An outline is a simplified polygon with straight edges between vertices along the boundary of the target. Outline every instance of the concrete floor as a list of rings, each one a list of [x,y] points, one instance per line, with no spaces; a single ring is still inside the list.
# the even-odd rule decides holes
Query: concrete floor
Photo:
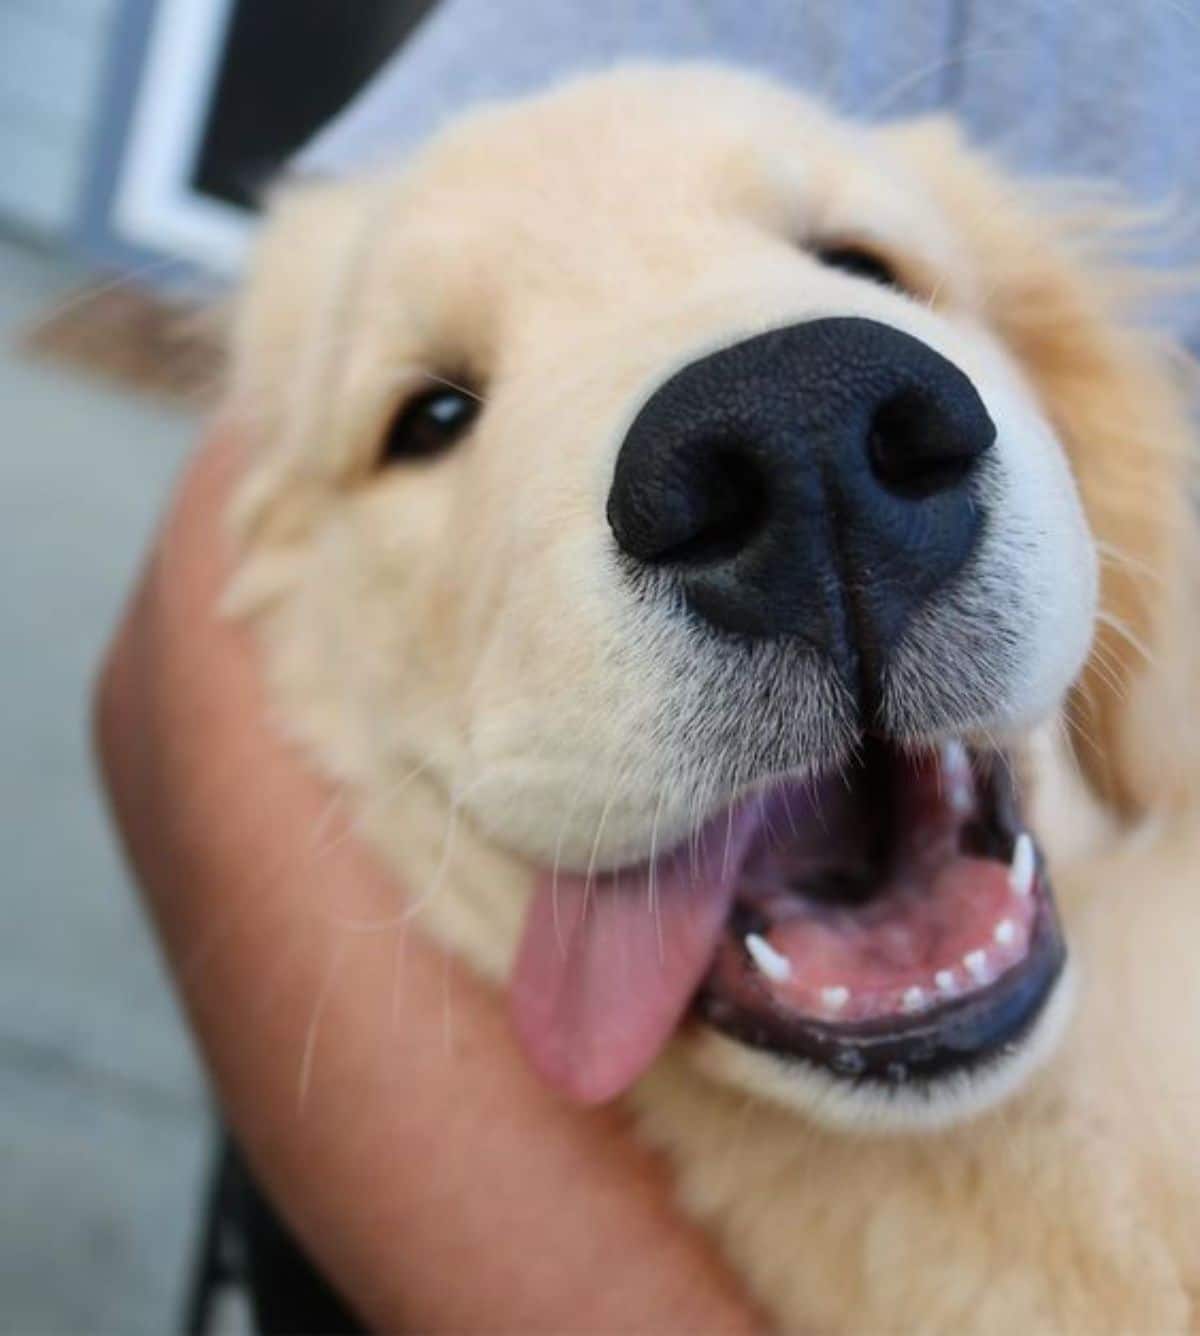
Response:
[[[201,1078],[97,796],[87,744],[87,701],[91,676],[158,510],[197,426],[189,415],[15,356],[13,330],[79,282],[61,262],[0,243],[0,691],[0,1105],[0,1331],[165,1333],[175,1328],[207,1166],[209,1122]]]

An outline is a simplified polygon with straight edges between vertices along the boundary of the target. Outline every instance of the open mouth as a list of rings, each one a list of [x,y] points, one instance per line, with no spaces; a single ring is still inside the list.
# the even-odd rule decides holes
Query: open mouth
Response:
[[[1021,824],[1014,780],[1003,756],[975,754],[953,741],[937,750],[910,756],[873,742],[855,765],[810,787],[782,785],[761,796],[761,819],[745,850],[728,918],[713,963],[695,1002],[700,1016],[750,1046],[807,1060],[840,1076],[893,1083],[934,1078],[992,1058],[1019,1040],[1040,1012],[1062,968],[1065,952],[1042,862],[1031,835]]]
[[[936,1081],[1016,1051],[1053,992],[1066,955],[1040,853],[1021,820],[1016,782],[1003,754],[978,752],[955,740],[917,753],[870,739],[854,763],[813,780],[778,780],[711,818],[682,846],[648,864],[595,876],[547,879],[533,899],[512,983],[516,1026],[535,1065],[560,1089],[588,1102],[612,1097],[637,1078],[689,1015],[755,1049],[811,1065],[842,1081],[896,1087]]]

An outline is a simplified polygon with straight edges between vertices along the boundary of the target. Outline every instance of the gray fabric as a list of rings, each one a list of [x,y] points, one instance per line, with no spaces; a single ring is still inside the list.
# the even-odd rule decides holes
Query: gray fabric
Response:
[[[1120,182],[1141,202],[1183,204],[1188,215],[1160,243],[1155,259],[1166,265],[1194,263],[1200,255],[1200,134],[1200,4],[1195,0],[592,0],[447,0],[359,97],[299,158],[301,170],[338,174],[399,156],[471,103],[533,90],[568,73],[599,69],[628,58],[719,59],[764,71],[864,119],[885,119],[943,108],[955,112],[974,135],[1014,165],[1035,172],[1103,176]],[[1196,303],[1176,303],[1168,315],[1183,331],[1200,336]]]

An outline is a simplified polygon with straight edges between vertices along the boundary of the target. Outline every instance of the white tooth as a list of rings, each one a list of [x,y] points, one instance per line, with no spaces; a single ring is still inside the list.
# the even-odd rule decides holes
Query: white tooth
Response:
[[[979,983],[986,983],[991,978],[986,950],[978,949],[964,954],[963,963],[970,975]]]
[[[994,930],[994,940],[1001,945],[1010,945],[1016,940],[1016,926],[1012,920],[1006,918],[997,923]]]
[[[1036,869],[1035,851],[1032,840],[1028,833],[1020,832],[1015,843],[1009,873],[1009,884],[1013,892],[1022,897],[1027,897],[1032,893]]]
[[[954,995],[958,989],[957,981],[952,971],[948,969],[941,969],[935,975],[935,983],[939,991],[945,995]]]
[[[962,741],[958,739],[951,739],[943,744],[941,752],[941,760],[943,769],[947,774],[960,775],[969,772],[969,760],[966,748]]]
[[[841,1011],[846,1005],[849,1000],[850,994],[847,988],[839,985],[822,988],[820,996],[822,1005],[826,1011],[835,1013]]]
[[[924,990],[918,986],[910,986],[903,995],[902,1002],[903,1009],[907,1012],[915,1012],[921,1010],[925,1005],[926,998]]]
[[[786,982],[790,980],[792,973],[789,959],[777,951],[761,936],[754,933],[746,934],[744,941],[747,950],[760,970],[766,977],[775,982]]]
[[[946,784],[946,795],[953,810],[961,814],[969,811],[973,805],[974,797],[969,757],[965,745],[956,739],[944,744],[941,751],[941,762]]]

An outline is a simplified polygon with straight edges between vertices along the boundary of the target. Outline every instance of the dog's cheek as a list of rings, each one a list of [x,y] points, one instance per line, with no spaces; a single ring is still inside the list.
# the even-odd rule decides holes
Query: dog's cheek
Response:
[[[270,603],[252,613],[264,642],[272,694],[288,727],[334,777],[369,793],[391,781],[394,768],[412,764],[413,720],[432,720],[439,700],[437,663],[447,652],[437,638],[438,624],[428,611],[437,604],[430,594],[441,532],[435,491],[389,484],[365,487],[330,498],[301,541],[281,551],[254,554],[246,569],[264,564],[281,572],[279,588]]]
[[[1057,710],[1083,667],[1091,645],[1098,599],[1098,557],[1085,510],[1066,450],[1047,417],[1026,374],[999,340],[972,322],[956,330],[957,361],[976,384],[998,431],[980,502],[984,515],[983,536],[975,566],[981,590],[973,615],[993,643],[986,650],[1003,680],[994,684],[990,725],[1007,736],[1019,735]]]
[[[408,470],[397,468],[355,496],[330,526],[329,544],[344,553],[343,576],[350,620],[347,636],[361,635],[358,651],[380,662],[381,646],[386,649],[385,667],[404,673],[414,686],[432,673],[451,687],[461,653],[469,653],[470,646],[460,646],[459,608],[470,585],[463,545],[455,532],[453,479],[437,466]],[[359,632],[356,616],[365,610],[367,626]]]
[[[1083,668],[1092,640],[1098,597],[1098,559],[1093,538],[1062,449],[1043,422],[1026,414],[1013,416],[1006,428],[998,491],[990,520],[995,582],[1002,605],[1007,599],[1012,642],[1007,729],[1024,731],[1056,710]]]

